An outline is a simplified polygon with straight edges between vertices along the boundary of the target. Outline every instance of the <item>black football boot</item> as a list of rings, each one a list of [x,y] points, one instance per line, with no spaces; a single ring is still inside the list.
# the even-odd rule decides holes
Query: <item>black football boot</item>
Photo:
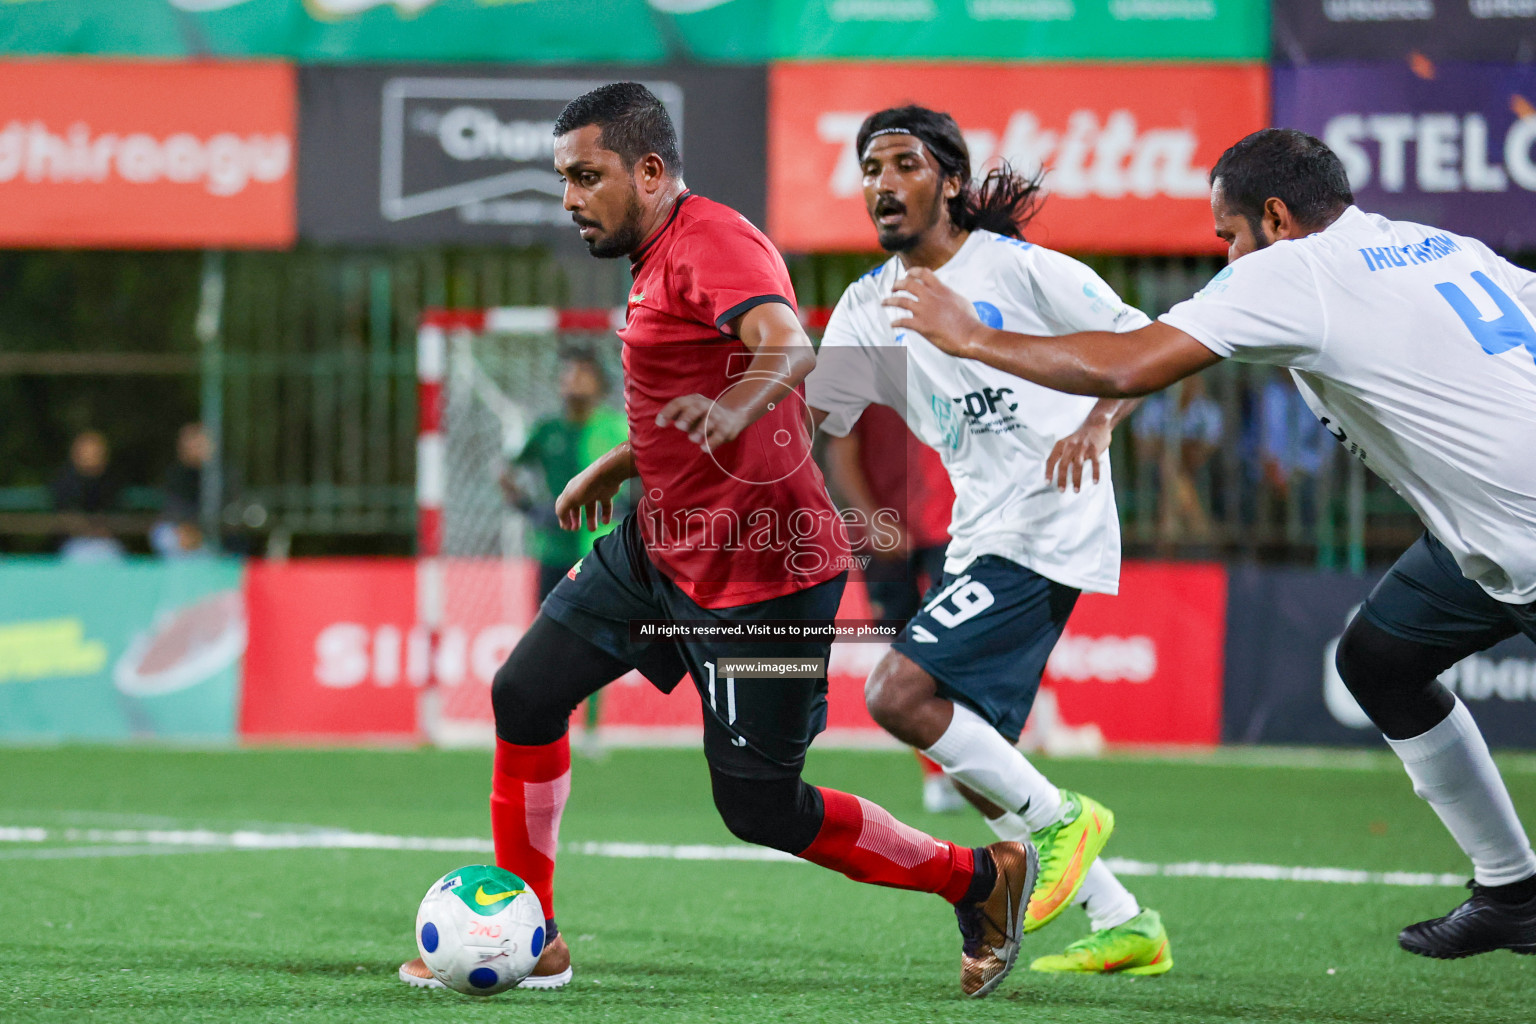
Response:
[[[1536,896],[1520,902],[1502,902],[1494,898],[1485,887],[1469,881],[1472,896],[1445,916],[1411,925],[1400,932],[1398,941],[1405,951],[1432,958],[1455,959],[1505,949],[1522,954],[1536,954]]]

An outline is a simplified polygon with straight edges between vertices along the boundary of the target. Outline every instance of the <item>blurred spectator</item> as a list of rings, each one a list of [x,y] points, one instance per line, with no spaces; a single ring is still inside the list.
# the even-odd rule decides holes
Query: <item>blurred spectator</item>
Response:
[[[1260,394],[1257,422],[1261,505],[1265,522],[1278,519],[1292,527],[1292,533],[1315,525],[1318,513],[1317,480],[1327,460],[1334,452],[1336,443],[1306,404],[1287,373],[1277,372],[1267,379]]]
[[[182,557],[205,552],[205,540],[200,524],[202,479],[204,470],[212,455],[212,442],[202,423],[192,422],[183,425],[178,432],[175,460],[167,470],[162,485],[162,518],[151,528],[150,539],[152,548],[163,557]]]
[[[1146,398],[1133,415],[1132,428],[1138,459],[1150,462],[1160,482],[1159,538],[1166,543],[1181,539],[1206,540],[1213,536],[1212,516],[1196,480],[1223,440],[1224,420],[1221,408],[1207,393],[1204,380],[1197,376],[1186,379],[1172,393],[1165,391]],[[1169,449],[1168,442],[1176,442],[1176,449]]]
[[[864,575],[873,617],[906,621],[916,614],[926,589],[941,580],[955,495],[939,453],[918,441],[895,410],[875,404],[866,408],[847,437],[827,437],[826,460],[830,482],[846,508],[856,509],[867,524],[882,509],[898,541],[893,548],[872,543],[869,531],[851,530],[856,553],[872,555]],[[923,772],[923,804],[930,814],[963,810],[965,801],[938,765],[917,753]]]
[[[554,512],[554,501],[569,481],[591,462],[626,439],[627,425],[623,414],[601,403],[608,387],[607,376],[594,354],[573,350],[562,355],[560,385],[561,413],[536,421],[524,445],[500,480],[508,502],[528,515],[532,525],[527,549],[539,564],[538,596],[541,602],[572,566],[589,552],[596,538],[612,529],[621,516],[616,507],[613,523],[594,532],[561,530]],[[521,468],[535,471],[532,485],[514,470]]]
[[[66,535],[58,553],[66,559],[85,561],[121,558],[125,549],[98,517],[117,508],[120,488],[110,469],[110,449],[104,436],[96,430],[86,430],[76,435],[71,444],[68,463],[58,471],[51,482],[50,488],[55,511],[61,514]]]
[[[866,524],[883,511],[884,534],[896,534],[895,546],[873,543],[869,531],[851,531],[856,553],[874,556],[864,571],[873,617],[907,621],[917,612],[924,591],[942,577],[945,550],[950,540],[948,528],[956,499],[940,455],[913,436],[897,413],[883,406],[869,405],[846,438],[827,437],[826,460],[830,481],[846,508],[857,510]]]
[[[507,500],[528,515],[531,527],[527,548],[538,564],[538,595],[540,602],[591,548],[595,540],[615,527],[623,514],[616,500],[612,522],[596,531],[563,531],[554,513],[554,502],[569,481],[594,460],[627,439],[627,424],[624,414],[601,403],[608,389],[608,378],[596,356],[588,351],[569,351],[563,354],[560,381],[561,413],[539,420],[500,481]],[[598,734],[599,704],[597,693],[587,698],[582,750],[590,756],[600,756],[602,747]],[[518,477],[517,469],[537,470],[533,487]]]

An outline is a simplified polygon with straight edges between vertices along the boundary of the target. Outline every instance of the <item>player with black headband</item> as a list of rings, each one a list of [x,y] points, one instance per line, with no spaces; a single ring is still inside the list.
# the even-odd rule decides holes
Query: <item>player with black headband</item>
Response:
[[[1536,955],[1536,854],[1477,724],[1465,704],[1437,680],[1441,672],[1470,655],[1520,633],[1536,636],[1536,275],[1503,259],[1477,239],[1363,212],[1356,206],[1343,163],[1323,142],[1292,128],[1253,132],[1230,147],[1211,170],[1211,204],[1216,233],[1229,247],[1229,264],[1195,296],[1132,334],[989,327],[974,320],[966,295],[914,266],[887,302],[901,330],[917,330],[951,355],[1083,396],[1124,396],[1150,393],[1226,359],[1288,367],[1305,401],[1330,432],[1416,510],[1426,529],[1375,588],[1340,639],[1335,660],[1344,683],[1402,761],[1416,793],[1429,803],[1472,864],[1471,896],[1447,915],[1409,925],[1397,937],[1403,949],[1421,956],[1452,959],[1504,949]]]
[[[873,717],[887,730],[940,764],[984,815],[1000,838],[1035,841],[1042,866],[1023,921],[1025,933],[1043,927],[1076,901],[1087,910],[1092,932],[1060,955],[1038,958],[1031,967],[1044,971],[1163,974],[1173,963],[1158,913],[1143,908],[1097,857],[1113,828],[1113,816],[1094,800],[1053,786],[1015,747],[1038,690],[1045,665],[1080,592],[1117,592],[1121,541],[1106,455],[1112,430],[1135,402],[1089,399],[1049,390],[983,364],[945,354],[913,330],[894,329],[883,302],[909,269],[926,268],[961,294],[981,323],[1044,334],[1134,330],[1150,322],[1079,261],[1022,240],[1022,230],[1041,203],[1040,184],[1001,167],[974,183],[967,147],[953,117],[914,105],[880,111],[866,119],[857,137],[866,205],[882,247],[894,256],[845,290],[827,326],[817,368],[807,379],[807,400],[822,430],[845,436],[869,404],[889,405],[943,460],[957,492],[943,577],[866,683],[866,700]]]

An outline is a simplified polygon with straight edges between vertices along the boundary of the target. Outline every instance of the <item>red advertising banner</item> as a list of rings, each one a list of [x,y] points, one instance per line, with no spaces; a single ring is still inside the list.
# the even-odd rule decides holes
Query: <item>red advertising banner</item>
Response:
[[[1163,745],[1216,745],[1221,732],[1227,577],[1224,566],[1213,564],[1134,562],[1124,565],[1119,596],[1085,595],[1078,603],[1062,637],[1048,662],[1044,689],[1053,695],[1060,725],[1097,728],[1104,742],[1115,744]]]
[[[295,179],[296,90],[293,68],[276,62],[169,63],[90,60],[26,60],[0,63],[0,247],[286,247],[294,241],[296,226]]]
[[[491,680],[535,613],[532,563],[448,562],[447,618],[434,643],[415,615],[419,564],[411,560],[335,559],[249,564],[246,587],[249,635],[239,733],[248,739],[379,739],[409,741],[420,738],[419,698],[430,674],[438,683],[439,728],[448,742],[485,742],[491,733]],[[1227,573],[1220,565],[1131,563],[1124,568],[1120,597],[1086,596],[1080,602],[1047,668],[1046,684],[1030,729],[1049,751],[1064,737],[1092,733],[1089,744],[1215,744],[1220,734]],[[688,682],[664,696],[633,672],[602,691],[600,723],[616,743],[688,741],[702,729],[699,701]],[[885,742],[863,705],[863,682],[887,648],[882,644],[838,643],[832,648],[827,742]],[[863,587],[849,586],[839,616],[864,619],[869,613]]]
[[[428,635],[416,626],[416,562],[406,559],[323,559],[286,562],[250,561],[245,584],[249,635],[238,733],[246,739],[328,739],[345,737],[408,740],[417,738],[417,701],[428,672]]]
[[[769,90],[769,232],[779,246],[790,251],[874,250],[875,234],[864,208],[855,136],[862,120],[877,109],[914,102],[953,114],[964,132],[977,174],[1004,159],[1027,174],[1046,167],[1049,197],[1028,238],[1049,247],[1077,251],[1152,253],[1219,253],[1225,250],[1213,232],[1207,179],[1210,167],[1229,144],[1269,123],[1268,75],[1259,64],[967,64],[963,63],[782,63],[771,68]]]

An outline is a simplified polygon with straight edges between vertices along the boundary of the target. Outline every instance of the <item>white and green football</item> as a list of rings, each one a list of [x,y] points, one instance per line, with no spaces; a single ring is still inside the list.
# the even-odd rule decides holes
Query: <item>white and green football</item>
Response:
[[[416,939],[423,962],[446,987],[469,995],[490,996],[517,985],[533,971],[545,943],[545,915],[539,900],[522,879],[510,872],[494,866],[474,865],[458,869],[435,881],[422,901],[416,918]]]

